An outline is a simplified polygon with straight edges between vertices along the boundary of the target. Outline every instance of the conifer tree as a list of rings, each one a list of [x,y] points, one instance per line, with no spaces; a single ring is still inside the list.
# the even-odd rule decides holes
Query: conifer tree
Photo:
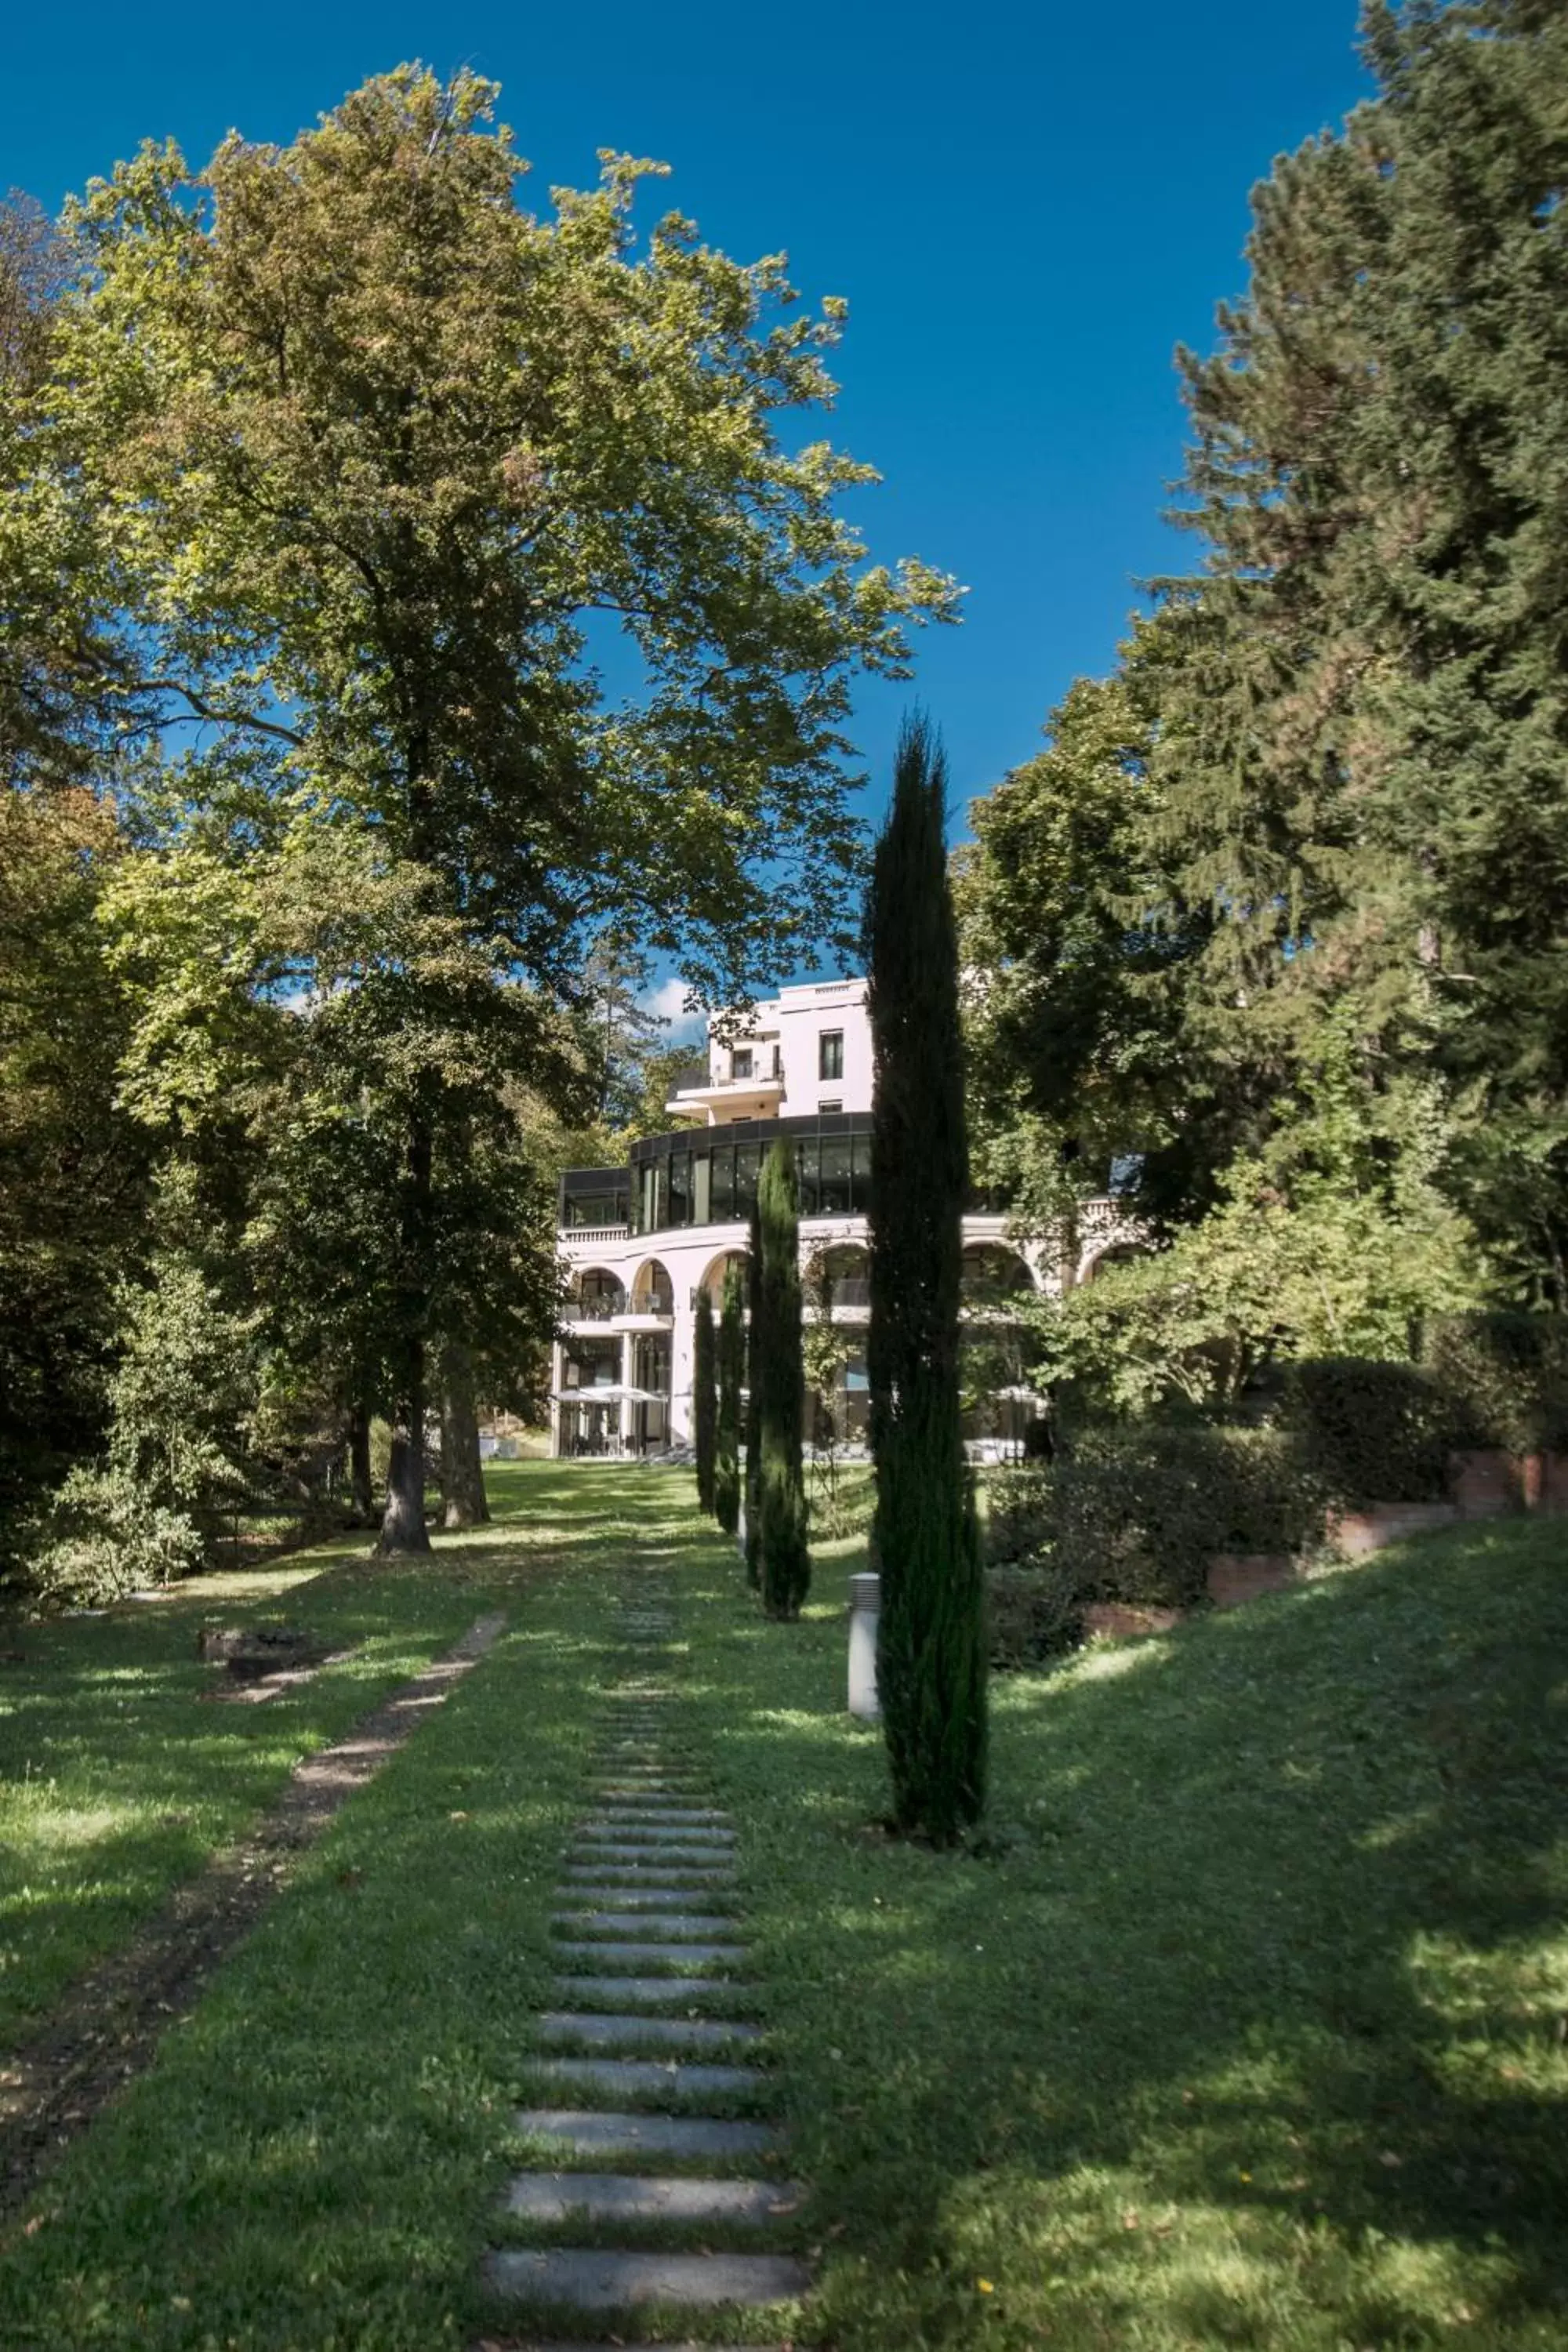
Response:
[[[740,1269],[731,1260],[726,1273],[717,1345],[718,1393],[714,1475],[714,1514],[721,1529],[731,1536],[736,1532],[740,1519],[742,1402],[745,1344],[743,1297]]]
[[[710,1514],[714,1510],[715,1494],[716,1395],[715,1387],[715,1331],[710,1300],[706,1288],[699,1290],[695,1318],[692,1423],[699,1507]]]
[[[758,1206],[754,1198],[750,1208],[746,1276],[747,1302],[744,1496],[744,1555],[748,1584],[756,1589],[761,1583],[761,1386],[759,1357],[764,1344],[762,1281],[762,1242]]]
[[[877,845],[864,929],[874,1063],[868,1370],[871,1443],[878,1486],[873,1539],[882,1580],[878,1682],[891,1769],[895,1825],[947,1844],[983,1811],[986,1769],[985,1650],[982,1569],[973,1490],[961,1441],[959,1341],[960,1234],[968,1171],[955,928],[944,850],[945,758],[923,718],[905,723],[898,750],[892,809]]]
[[[760,1580],[766,1614],[783,1620],[797,1619],[811,1581],[803,1462],[804,1377],[798,1222],[799,1183],[793,1145],[783,1137],[772,1145],[763,1163],[758,1190],[762,1341],[753,1350],[760,1447],[759,1514]]]

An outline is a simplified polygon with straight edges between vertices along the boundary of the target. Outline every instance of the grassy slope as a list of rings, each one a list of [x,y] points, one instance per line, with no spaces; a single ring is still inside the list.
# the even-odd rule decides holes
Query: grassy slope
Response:
[[[21,1651],[21,1662],[0,1662],[0,2051],[15,2042],[73,1977],[117,1943],[216,1846],[234,1837],[277,1792],[299,1758],[324,1745],[451,1640],[479,1612],[460,1578],[364,1566],[363,1536],[300,1562],[179,1586],[157,1604],[125,1604],[102,1616],[0,1628],[0,1648]],[[224,1682],[195,1658],[195,1633],[201,1622],[300,1622],[338,1645],[359,1644],[355,1655],[261,1706],[209,1705],[205,1696]],[[324,1559],[344,1563],[321,1579]]]
[[[729,1548],[692,1537],[689,1479],[538,1465],[496,1482],[528,1527],[464,1545],[464,1617],[499,1593],[515,1611],[509,1636],[304,1861],[299,1881],[137,2087],[73,2152],[0,2261],[0,2343],[120,2352],[425,2352],[472,2339],[474,2263],[513,2144],[506,2126],[547,1979],[546,1895],[583,1781],[592,1694],[615,1669],[600,1641],[615,1559],[630,1541],[681,1565],[698,1733],[742,1823],[748,1887],[823,2273],[797,2340],[891,2352],[909,2347],[1467,2347],[1467,2352],[1568,2346],[1563,2233],[1568,1949],[1560,1813],[1568,1728],[1568,1593],[1558,1528],[1507,1528],[1442,1538],[1300,1593],[998,1690],[991,1848],[977,1858],[897,1849],[867,1827],[883,1797],[879,1743],[843,1717],[842,1556],[802,1627],[767,1627],[752,1615]],[[574,1573],[533,1580],[542,1558]]]
[[[1458,1532],[1165,1639],[1091,1653],[1054,1676],[995,1685],[994,1809],[983,1857],[945,1858],[891,1845],[866,1826],[885,1798],[879,1743],[839,1715],[845,1648],[837,1575],[819,1578],[819,1607],[796,1633],[758,1624],[724,1576],[700,1588],[707,1728],[723,1791],[750,1824],[749,1861],[805,2175],[816,2181],[826,2266],[815,2322],[835,2346],[1282,2347],[1568,2346],[1568,1586],[1562,1527],[1513,1524]]]
[[[636,1536],[656,1541],[658,1508],[686,1501],[668,1478],[636,1498],[625,1477],[538,1468],[502,1469],[490,1491],[512,1523],[439,1545],[434,1569],[409,1573],[438,1597],[443,1579],[464,1578],[447,1599],[464,1622],[489,1604],[511,1612],[503,1640],[301,1862],[296,1883],[162,2050],[154,2066],[71,2152],[0,2250],[0,2341],[8,2352],[426,2352],[465,2341],[478,2254],[490,2231],[493,2192],[513,2147],[506,2117],[548,1980],[548,1907],[561,1846],[581,1801],[594,1688],[609,1669],[601,1641],[616,1566]]]

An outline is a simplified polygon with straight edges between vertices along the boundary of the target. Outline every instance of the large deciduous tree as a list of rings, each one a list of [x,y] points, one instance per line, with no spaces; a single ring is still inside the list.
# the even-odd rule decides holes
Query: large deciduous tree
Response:
[[[371,81],[287,148],[228,139],[202,173],[152,147],[92,190],[74,218],[86,257],[54,364],[62,472],[93,482],[104,558],[146,659],[109,681],[135,721],[207,730],[190,796],[226,764],[254,819],[279,793],[321,832],[351,835],[383,871],[416,877],[428,922],[447,927],[447,959],[384,974],[363,1018],[402,1125],[379,1240],[395,1307],[388,1381],[396,1426],[383,1547],[424,1548],[422,1439],[435,1360],[444,1346],[479,1344],[472,1307],[444,1287],[441,1255],[471,1176],[470,1037],[519,1084],[536,1080],[527,1026],[505,1017],[518,986],[573,998],[584,944],[605,929],[677,958],[700,988],[735,1000],[791,940],[832,928],[853,854],[842,726],[854,670],[902,668],[907,622],[950,609],[951,584],[920,566],[872,569],[836,506],[868,472],[819,443],[784,442],[774,418],[823,402],[840,307],[801,312],[776,261],[738,266],[672,215],[638,245],[631,206],[647,166],[613,158],[595,192],[557,192],[551,216],[525,212],[509,136],[489,127],[490,85],[407,68]],[[177,799],[164,801],[165,846],[188,826]]]
[[[759,1576],[763,1608],[770,1616],[787,1621],[797,1618],[809,1589],[811,1573],[803,1455],[804,1378],[799,1243],[799,1180],[792,1144],[784,1137],[768,1148],[758,1180],[759,1275],[758,1294],[761,1337],[753,1330],[753,1383],[758,1391],[759,1477],[758,1481]]]
[[[864,927],[874,1063],[868,1386],[876,1494],[873,1542],[882,1580],[878,1676],[898,1828],[947,1844],[980,1816],[985,1798],[987,1735],[983,1575],[972,1482],[961,1441],[959,1302],[963,1214],[968,1178],[956,935],[944,848],[946,761],[927,723],[908,722],[899,742],[891,810],[876,846]]]

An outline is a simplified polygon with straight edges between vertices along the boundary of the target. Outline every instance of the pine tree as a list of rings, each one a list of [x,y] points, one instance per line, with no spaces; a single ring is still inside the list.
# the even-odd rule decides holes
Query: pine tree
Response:
[[[864,928],[874,1062],[869,1334],[870,1437],[878,1485],[873,1541],[882,1577],[879,1681],[898,1827],[947,1844],[983,1811],[986,1766],[985,1651],[983,1579],[973,1496],[961,1436],[959,1296],[963,1213],[968,1176],[955,926],[944,852],[945,760],[925,720],[911,720],[900,737],[892,807],[877,845]]]
[[[758,1206],[754,1198],[750,1207],[746,1276],[747,1299],[744,1495],[744,1557],[748,1582],[754,1590],[761,1584],[761,1378],[758,1362],[763,1344],[763,1315],[762,1284],[762,1240]]]
[[[745,1339],[743,1297],[740,1270],[732,1260],[726,1273],[717,1345],[718,1400],[715,1451],[713,1510],[719,1525],[726,1534],[734,1535],[739,1525],[741,1495],[742,1391],[744,1370]]]
[[[760,1277],[763,1338],[753,1350],[760,1444],[759,1520],[760,1577],[763,1607],[769,1616],[784,1620],[797,1619],[811,1581],[803,1462],[804,1378],[798,1221],[799,1182],[792,1143],[781,1137],[768,1150],[759,1179]]]
[[[715,1507],[716,1396],[715,1386],[715,1330],[710,1300],[706,1288],[699,1290],[695,1318],[692,1420],[698,1502],[703,1510],[711,1514]]]

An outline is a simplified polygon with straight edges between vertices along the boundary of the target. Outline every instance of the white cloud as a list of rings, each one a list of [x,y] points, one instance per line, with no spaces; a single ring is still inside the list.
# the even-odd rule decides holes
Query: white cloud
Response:
[[[663,982],[643,1000],[646,1009],[659,1019],[672,1024],[674,1041],[701,1035],[705,1017],[700,1013],[688,1013],[685,1009],[686,985],[678,976],[672,976]]]

